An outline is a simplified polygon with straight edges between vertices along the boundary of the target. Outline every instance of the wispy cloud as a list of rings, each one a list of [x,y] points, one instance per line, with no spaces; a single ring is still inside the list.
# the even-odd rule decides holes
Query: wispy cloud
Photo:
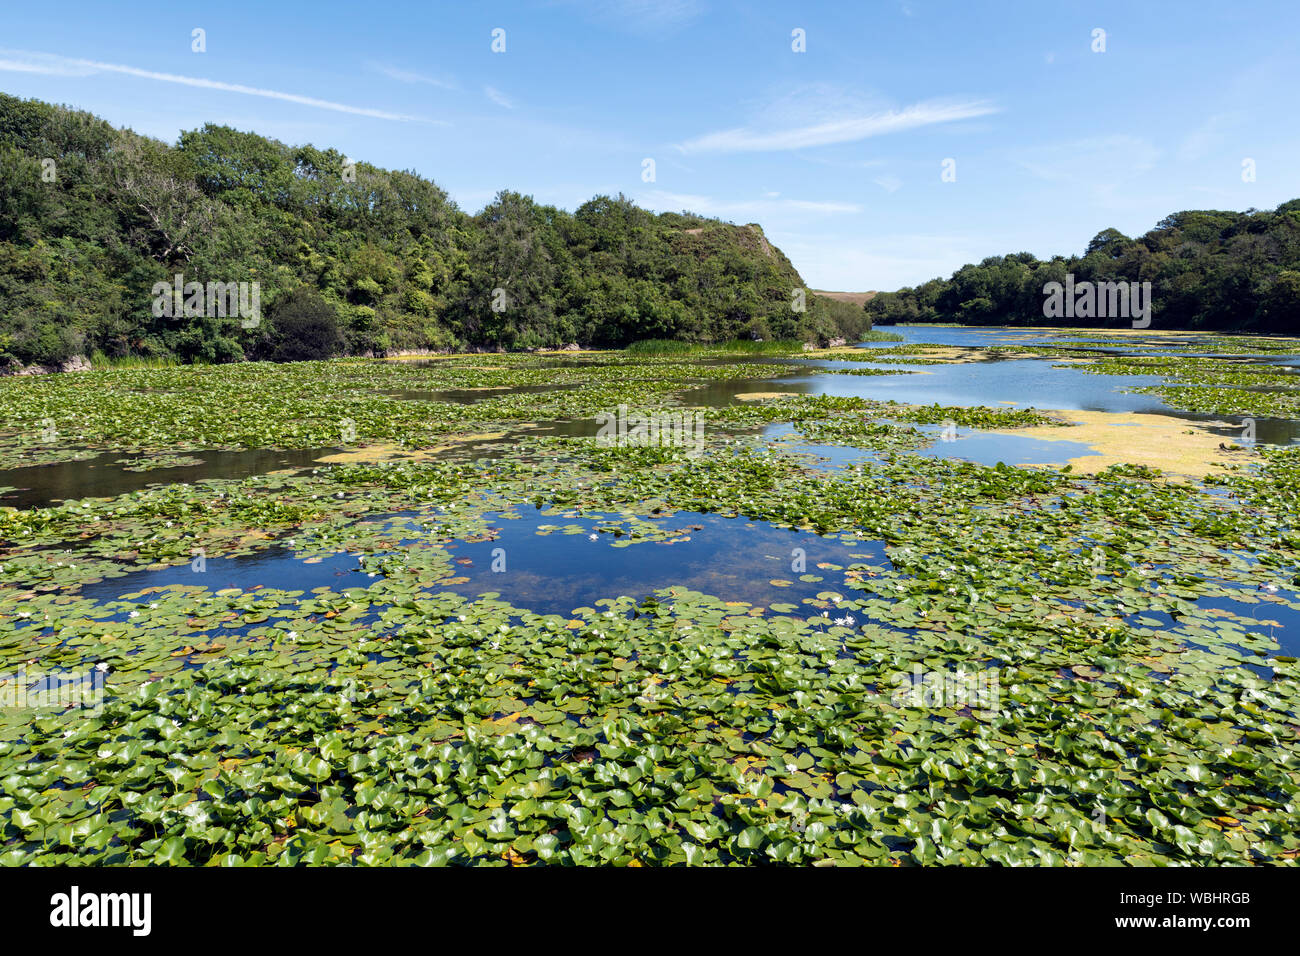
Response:
[[[553,5],[575,7],[592,19],[622,31],[640,34],[662,34],[681,27],[705,13],[708,7],[700,0],[552,0]]]
[[[417,72],[403,69],[387,64],[370,62],[366,65],[373,70],[396,81],[407,84],[419,84],[428,85],[448,90],[456,90],[460,88],[454,78],[443,76],[432,76]]]
[[[46,54],[12,50],[0,50],[0,70],[11,72],[20,72],[73,77],[92,75],[94,71],[84,66],[78,66],[72,61]],[[7,59],[11,56],[16,56],[21,59]]]
[[[310,107],[399,122],[436,122],[420,117],[365,107],[355,106],[302,95],[202,78],[158,72],[125,65],[18,50],[0,50],[0,70],[67,76],[88,76],[100,73],[114,73],[155,81],[273,99]]]
[[[1111,135],[1043,145],[1014,154],[1014,161],[1031,174],[1043,180],[1080,186],[1109,187],[1134,179],[1153,168],[1161,152],[1147,140],[1127,135]]]
[[[1152,193],[1152,180],[1143,178],[1155,168],[1162,155],[1161,150],[1142,137],[1118,134],[1042,145],[1013,153],[1010,161],[1038,179],[1069,191],[1072,202],[1088,201],[1103,208],[1131,213],[1138,203],[1147,203]]]
[[[890,175],[884,175],[874,179],[873,182],[892,194],[902,187],[902,181],[897,177]]]
[[[857,204],[829,201],[817,201],[782,198],[767,198],[748,200],[722,200],[703,195],[678,193],[656,190],[637,198],[645,205],[664,211],[688,210],[699,214],[720,217],[766,215],[782,212],[798,212],[825,215],[856,213],[862,210]]]
[[[929,101],[913,105],[900,110],[890,110],[864,115],[852,115],[804,126],[766,129],[743,127],[711,133],[680,144],[676,147],[684,153],[719,152],[755,152],[793,150],[855,141],[940,123],[946,123],[983,116],[998,112],[998,107],[984,101],[958,102]]]
[[[506,95],[492,86],[484,86],[484,94],[494,103],[507,109],[515,109],[515,103]]]
[[[1235,113],[1220,113],[1209,117],[1186,136],[1178,150],[1178,158],[1185,162],[1197,161],[1204,158],[1212,151],[1226,143],[1228,130],[1238,123],[1240,117]]]
[[[860,160],[844,160],[812,154],[798,154],[796,158],[814,164],[828,166],[833,168],[853,170],[878,168],[886,165],[886,161],[882,159]]]

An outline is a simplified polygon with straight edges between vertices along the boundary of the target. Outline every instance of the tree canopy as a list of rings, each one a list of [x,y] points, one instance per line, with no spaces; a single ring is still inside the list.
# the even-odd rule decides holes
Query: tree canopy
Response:
[[[460,210],[438,185],[412,172],[384,170],[317,146],[289,146],[261,136],[211,124],[183,133],[173,146],[114,127],[88,113],[0,94],[0,365],[56,363],[76,355],[163,356],[195,361],[223,361],[341,349],[352,354],[473,347],[516,349],[581,344],[612,347],[651,337],[708,342],[740,337],[823,339],[854,335],[871,325],[862,310],[806,292],[806,310],[791,307],[804,281],[757,225],[736,225],[687,213],[652,214],[622,196],[598,196],[571,213],[506,189],[475,216]],[[251,327],[235,315],[155,315],[151,288],[178,275],[187,283],[258,283],[265,317]],[[302,350],[277,321],[313,338]]]
[[[978,325],[1127,324],[1129,319],[1112,316],[1105,319],[1049,318],[1044,315],[1044,285],[1073,276],[1073,282],[1151,282],[1153,327],[1165,328],[1300,333],[1300,200],[1292,200],[1271,211],[1188,211],[1171,214],[1143,236],[1133,239],[1110,227],[1094,236],[1081,256],[1057,257],[1044,261],[1026,252],[988,258],[962,267],[949,277],[875,296],[864,307],[875,322],[955,322]]]

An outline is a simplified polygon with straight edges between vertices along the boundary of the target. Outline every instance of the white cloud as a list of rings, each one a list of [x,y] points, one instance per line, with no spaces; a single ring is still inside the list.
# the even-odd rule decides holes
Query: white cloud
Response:
[[[484,94],[494,103],[507,109],[515,109],[515,103],[502,92],[491,86],[484,86]]]
[[[902,182],[899,178],[890,175],[886,175],[875,178],[873,182],[892,194],[902,187]]]
[[[279,100],[316,108],[400,122],[437,122],[414,116],[365,107],[361,107],[290,93],[207,79],[147,70],[129,66],[27,51],[0,50],[0,70],[67,76],[86,76],[108,72],[155,81]]]
[[[1077,190],[1090,190],[1096,200],[1111,204],[1122,204],[1126,200],[1118,194],[1119,188],[1137,179],[1155,167],[1161,151],[1142,138],[1125,135],[1113,135],[1036,147],[1014,154],[1013,161],[1034,176],[1048,182],[1062,184]]]
[[[1220,113],[1209,117],[1185,138],[1178,151],[1178,157],[1181,161],[1188,162],[1199,160],[1206,157],[1213,149],[1220,147],[1226,142],[1228,129],[1235,125],[1239,119],[1237,115],[1229,113]]]
[[[699,0],[554,0],[555,5],[576,7],[592,19],[623,31],[640,34],[660,34],[679,28],[701,16],[707,9],[704,3]]]
[[[407,84],[424,84],[448,90],[456,90],[460,88],[454,79],[449,77],[437,77],[403,69],[386,64],[371,62],[367,64],[371,69],[399,82]]]
[[[797,154],[797,158],[803,161],[835,168],[855,170],[878,168],[886,165],[886,161],[882,159],[868,160],[857,160],[849,161],[833,159],[813,154]]]
[[[685,153],[706,152],[746,152],[792,150],[855,141],[935,124],[951,122],[997,113],[998,108],[984,101],[958,102],[928,101],[897,110],[888,110],[865,115],[846,116],[807,126],[761,129],[743,127],[711,133],[678,145],[678,149]]]
[[[832,215],[858,213],[862,208],[856,204],[839,202],[803,200],[771,197],[748,200],[723,200],[704,195],[676,193],[657,190],[638,197],[638,203],[662,211],[675,211],[688,210],[702,215],[722,217],[765,215],[794,212],[821,215]]]
[[[92,76],[94,70],[84,66],[78,66],[72,61],[48,54],[9,50],[0,50],[0,54],[7,56],[17,55],[23,58],[19,60],[0,59],[0,70],[11,72],[21,72],[72,77]]]

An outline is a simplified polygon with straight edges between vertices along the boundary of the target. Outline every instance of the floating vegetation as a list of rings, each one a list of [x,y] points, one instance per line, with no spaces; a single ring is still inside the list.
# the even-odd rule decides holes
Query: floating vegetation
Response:
[[[0,861],[9,864],[699,864],[1294,864],[1300,765],[1300,448],[1262,448],[1197,482],[1133,460],[1098,469],[1019,468],[912,454],[936,442],[935,425],[984,430],[1033,427],[1071,438],[1070,415],[1021,408],[912,405],[841,395],[782,395],[706,408],[704,448],[606,443],[522,425],[588,418],[622,404],[681,412],[701,382],[768,378],[775,393],[793,373],[790,362],[686,362],[610,355],[472,356],[419,364],[343,361],[298,366],[115,370],[5,384],[0,399],[12,423],[52,418],[79,441],[135,449],[143,464],[178,466],[187,449],[319,442],[349,417],[357,451],[394,451],[290,472],[198,480],[0,512]],[[793,442],[760,435],[768,425],[788,425],[799,439],[870,450],[865,460],[834,470],[814,468]],[[561,384],[573,388],[494,393],[465,405],[382,393]],[[419,455],[469,436],[502,435],[488,457]],[[5,453],[29,462],[21,427],[6,438]],[[197,410],[220,394],[229,403],[204,419]]]
[[[128,458],[118,459],[116,463],[122,465],[124,471],[135,472],[143,472],[165,468],[184,467],[199,465],[203,463],[203,459],[188,455],[179,454],[173,455],[157,454]]]
[[[632,356],[693,355],[776,354],[799,354],[806,348],[801,340],[733,340],[717,343],[693,343],[680,340],[651,339],[634,342],[624,349],[625,353]]]
[[[1251,356],[1267,350],[1257,343],[1247,353],[1239,343],[1225,345],[1215,341],[1198,343],[1197,348],[1212,349],[1219,354],[1215,357],[1200,354],[1172,355],[1134,355],[1108,358],[1082,367],[1083,372],[1114,375],[1153,374],[1165,377],[1166,384],[1135,387],[1132,391],[1158,395],[1173,407],[1187,411],[1222,416],[1300,418],[1300,376],[1294,366],[1261,363],[1243,358],[1230,359],[1228,355]]]

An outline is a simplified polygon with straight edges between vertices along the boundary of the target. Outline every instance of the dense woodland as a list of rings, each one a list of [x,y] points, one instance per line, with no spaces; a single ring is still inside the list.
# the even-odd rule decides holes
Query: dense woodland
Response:
[[[992,257],[957,270],[949,279],[934,279],[919,286],[877,295],[865,307],[877,324],[904,322],[952,322],[976,325],[1129,325],[1129,319],[1050,319],[1044,316],[1044,286],[1073,274],[1075,282],[1151,282],[1153,328],[1300,333],[1300,200],[1292,200],[1271,211],[1189,211],[1172,214],[1136,240],[1106,228],[1091,241],[1083,255],[1040,260],[1028,252]]]
[[[292,146],[213,124],[182,134],[175,146],[115,128],[88,113],[0,94],[0,367],[59,363],[75,356],[103,358],[156,357],[205,362],[302,358],[429,349],[615,346],[652,338],[707,342],[738,338],[825,340],[871,327],[864,310],[807,293],[804,311],[792,307],[793,290],[805,286],[795,269],[755,225],[738,226],[685,213],[651,214],[622,197],[596,197],[571,213],[506,190],[476,216],[461,211],[436,184],[412,172],[380,169],[313,146]],[[258,282],[264,319],[254,328],[244,328],[237,316],[155,316],[153,287],[181,273],[187,282]]]

